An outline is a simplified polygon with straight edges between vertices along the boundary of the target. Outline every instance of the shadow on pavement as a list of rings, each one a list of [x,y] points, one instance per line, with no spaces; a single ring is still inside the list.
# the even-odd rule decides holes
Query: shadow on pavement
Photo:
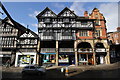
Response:
[[[119,80],[120,80],[120,67],[119,69],[109,70],[88,70],[73,76],[67,78],[70,78],[68,79],[73,78],[71,79],[77,78],[75,79],[80,78],[119,78]]]

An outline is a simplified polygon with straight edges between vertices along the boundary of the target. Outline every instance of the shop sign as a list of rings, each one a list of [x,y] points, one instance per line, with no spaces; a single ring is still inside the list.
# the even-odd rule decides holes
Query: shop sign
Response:
[[[65,63],[69,62],[68,59],[66,59],[60,60],[59,58],[59,62],[65,62]]]
[[[98,48],[100,49],[96,49],[96,52],[106,52],[105,48],[100,48],[102,49]]]

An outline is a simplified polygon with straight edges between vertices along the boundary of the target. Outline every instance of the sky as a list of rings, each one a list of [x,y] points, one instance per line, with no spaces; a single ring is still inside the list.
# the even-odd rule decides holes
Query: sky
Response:
[[[33,31],[37,33],[38,31],[38,21],[36,17],[37,15],[38,14],[47,7],[48,7],[54,12],[57,14],[60,12],[66,7],[71,8],[69,9],[74,10],[75,14],[77,14],[79,16],[83,16],[84,12],[84,11],[88,11],[88,12],[90,15],[92,11],[95,7],[98,8],[105,18],[106,20],[107,32],[117,31],[116,30],[116,29],[118,26],[118,3],[116,2],[2,2],[4,6],[7,10],[13,19],[24,26],[27,27],[27,25],[29,25],[28,29],[29,28]],[[1,15],[0,13],[0,18],[5,18],[6,16],[5,14]],[[0,7],[0,11],[4,13],[1,8]]]

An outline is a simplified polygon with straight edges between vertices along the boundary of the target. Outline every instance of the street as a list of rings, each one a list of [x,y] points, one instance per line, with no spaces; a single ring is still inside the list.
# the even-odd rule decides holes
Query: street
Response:
[[[68,75],[66,77],[65,72],[65,66],[55,66],[47,68],[47,70],[46,75],[41,76],[35,75],[28,75],[22,76],[21,73],[21,69],[23,68],[3,68],[2,73],[2,80],[25,80],[30,79],[28,80],[32,80],[36,79],[35,80],[39,79],[43,80],[47,79],[45,80],[52,79],[77,79],[81,78],[79,79],[86,78],[102,78],[100,79],[105,78],[118,78],[116,79],[120,78],[120,63],[118,64],[103,65],[91,66],[78,66],[80,67],[70,66],[68,67],[69,69]],[[61,68],[64,68],[64,72],[61,72]]]

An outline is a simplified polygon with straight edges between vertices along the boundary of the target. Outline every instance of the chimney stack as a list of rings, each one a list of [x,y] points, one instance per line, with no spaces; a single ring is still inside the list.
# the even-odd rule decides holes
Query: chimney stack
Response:
[[[88,17],[88,12],[86,10],[84,13],[84,17]]]
[[[117,31],[120,31],[120,27],[117,27]]]

